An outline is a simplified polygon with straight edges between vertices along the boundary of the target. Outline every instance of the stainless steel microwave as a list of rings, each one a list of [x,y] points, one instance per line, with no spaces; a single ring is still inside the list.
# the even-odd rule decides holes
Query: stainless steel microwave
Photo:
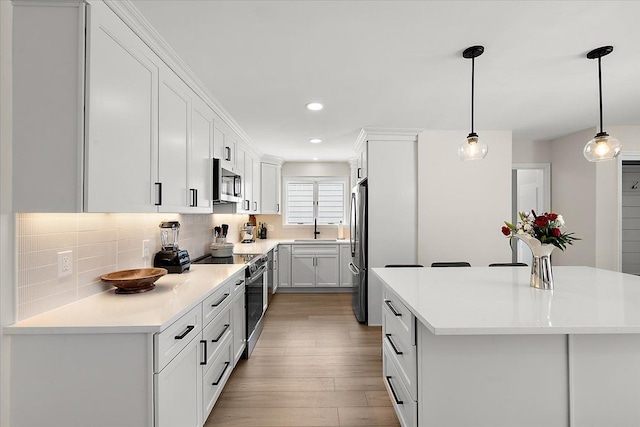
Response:
[[[213,203],[239,203],[242,199],[242,177],[235,173],[222,167],[220,159],[213,158]]]

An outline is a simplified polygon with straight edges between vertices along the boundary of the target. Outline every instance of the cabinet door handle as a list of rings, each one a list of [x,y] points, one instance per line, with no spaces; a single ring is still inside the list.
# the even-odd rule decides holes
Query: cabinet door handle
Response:
[[[229,327],[230,326],[229,324],[225,324],[223,329],[219,335],[219,336],[212,340],[213,343],[216,343],[222,338]]]
[[[245,200],[246,206],[244,209],[246,211],[248,211],[250,208],[250,202],[249,200]]]
[[[386,376],[386,379],[388,384],[390,388],[396,404],[401,405],[403,404],[403,401],[398,399],[395,390],[392,385],[391,380],[392,377],[390,376]]]
[[[276,212],[280,212],[280,205],[278,202],[276,205]]]
[[[360,168],[357,168],[357,178],[362,178],[361,173],[362,168],[358,167]]]
[[[230,363],[231,362],[225,362],[225,367],[220,375],[216,381],[212,383],[213,386],[217,386],[219,384],[223,377]]]
[[[396,355],[402,355],[403,353],[403,352],[398,350],[398,349],[394,343],[391,338],[391,334],[387,334],[389,333],[385,334],[387,339],[392,347]]]
[[[393,314],[397,317],[401,317],[403,315],[397,311],[392,305],[390,300],[385,300],[385,304],[389,307]]]
[[[222,298],[212,305],[211,307],[216,307],[220,305],[229,295],[229,293],[225,293]]]
[[[161,206],[162,204],[162,183],[160,182],[156,182],[155,184],[157,188],[157,192],[156,196],[157,202],[154,204],[157,206]]]
[[[244,280],[240,280],[234,284],[236,285],[234,286],[239,286],[243,284],[244,284]]]
[[[193,189],[190,189],[191,196],[191,200],[190,207],[196,207],[197,205],[197,190],[192,188]]]
[[[196,327],[192,325],[188,325],[186,329],[182,334],[174,336],[176,337],[174,338],[180,340],[182,339],[192,331],[192,330]]]
[[[225,159],[227,161],[231,161],[231,148],[229,146],[225,146],[225,154],[226,152]]]
[[[200,340],[200,343],[203,344],[203,361],[199,363],[201,364],[199,365],[206,365],[207,363],[207,356],[208,358],[207,349],[207,341],[205,340]]]
[[[256,211],[257,211],[258,207],[257,209],[257,203],[256,201],[252,202],[254,203],[254,206],[253,210]]]

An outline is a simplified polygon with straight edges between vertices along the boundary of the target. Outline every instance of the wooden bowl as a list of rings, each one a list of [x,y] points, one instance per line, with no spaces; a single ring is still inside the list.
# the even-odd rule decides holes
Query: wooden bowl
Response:
[[[138,269],[125,270],[109,273],[101,276],[101,280],[110,284],[117,288],[115,293],[120,294],[128,294],[146,292],[155,288],[155,282],[161,277],[167,274],[167,270],[163,268],[144,268]]]

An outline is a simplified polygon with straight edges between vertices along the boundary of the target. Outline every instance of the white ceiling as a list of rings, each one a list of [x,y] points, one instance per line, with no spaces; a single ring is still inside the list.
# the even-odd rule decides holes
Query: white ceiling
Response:
[[[138,9],[215,96],[262,151],[289,161],[307,161],[316,156],[322,161],[344,160],[354,155],[354,143],[361,127],[371,127],[469,130],[470,122],[470,93],[471,61],[462,58],[462,50],[477,43],[485,46],[485,53],[476,60],[476,128],[480,134],[483,129],[513,129],[514,142],[546,140],[598,125],[597,61],[585,59],[586,52],[604,45],[614,45],[614,52],[602,60],[605,131],[610,125],[640,125],[640,1],[279,1],[133,0]],[[303,107],[312,100],[325,103],[325,110],[312,113]],[[309,138],[322,138],[323,144],[309,144]]]

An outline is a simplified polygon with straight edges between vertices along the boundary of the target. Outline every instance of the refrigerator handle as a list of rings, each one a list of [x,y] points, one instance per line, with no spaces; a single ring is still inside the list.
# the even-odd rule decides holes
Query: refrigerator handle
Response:
[[[355,193],[352,193],[351,198],[351,204],[350,208],[351,212],[351,220],[353,224],[352,230],[350,232],[350,242],[351,256],[355,258],[355,241],[357,234],[357,214],[356,197]]]
[[[360,273],[357,267],[351,262],[348,265],[348,267],[351,272],[352,273],[357,276]]]

